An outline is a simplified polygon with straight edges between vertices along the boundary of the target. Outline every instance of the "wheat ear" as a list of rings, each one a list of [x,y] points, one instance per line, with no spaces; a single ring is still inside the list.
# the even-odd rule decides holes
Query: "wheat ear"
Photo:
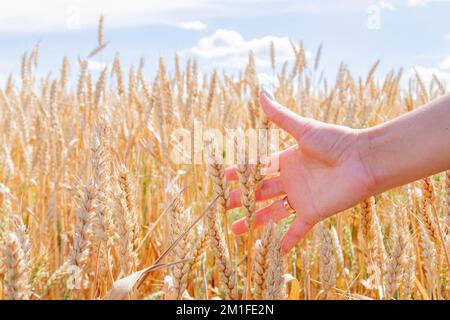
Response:
[[[264,276],[264,299],[269,300],[280,300],[285,298],[284,281],[283,275],[284,273],[284,263],[283,258],[281,252],[281,244],[280,239],[276,234],[272,240],[269,244],[268,249],[266,260],[267,265],[266,270]],[[275,228],[273,226],[269,228]]]
[[[407,263],[406,269],[403,275],[403,279],[402,281],[403,285],[403,289],[401,293],[402,299],[409,299],[413,298],[413,291],[415,287],[416,273],[416,258],[415,249],[411,238],[410,236],[408,240],[409,245],[407,245],[406,259]]]
[[[254,298],[258,300],[262,299],[264,292],[266,276],[266,272],[269,265],[270,261],[268,261],[268,253],[270,244],[274,242],[275,234],[275,227],[273,222],[269,222],[264,229],[264,233],[262,239],[256,241],[255,245],[254,256],[253,272],[254,288]]]
[[[236,150],[238,150],[238,156],[237,158],[238,162],[236,166],[236,170],[238,177],[240,189],[242,207],[245,213],[249,230],[247,241],[247,264],[246,295],[246,299],[250,299],[251,295],[251,275],[253,252],[252,253],[253,245],[253,218],[255,207],[255,191],[253,181],[253,175],[252,175],[246,147],[243,153],[240,153],[237,138],[235,141]],[[245,140],[244,141],[244,147],[245,147]]]
[[[116,200],[118,208],[115,221],[117,222],[115,228],[119,237],[118,242],[118,248],[121,270],[124,276],[128,275],[133,269],[136,264],[136,255],[134,245],[134,229],[131,217],[131,213],[127,205],[126,197],[123,190],[121,189],[118,197]]]
[[[184,231],[189,224],[189,218],[188,211],[184,207],[182,195],[179,195],[173,204],[170,211],[170,240],[172,244]],[[174,292],[176,299],[180,299],[186,288],[189,272],[190,265],[189,261],[187,261],[174,265],[172,273],[173,285]],[[175,257],[175,261],[184,260],[190,256],[190,239],[189,235],[181,239],[173,251]],[[173,187],[171,192],[173,197],[179,194],[179,188]]]
[[[339,238],[336,228],[332,225],[330,229],[330,234],[332,242],[333,248],[334,253],[335,253],[337,265],[339,271],[342,271],[344,267],[344,258],[343,251]]]
[[[419,226],[420,235],[421,239],[422,257],[424,264],[425,275],[431,292],[434,292],[436,279],[436,269],[437,253],[434,245],[430,238],[429,233],[426,227],[422,223]]]
[[[261,128],[257,131],[258,136],[257,147],[257,157],[255,165],[253,172],[253,184],[255,189],[258,189],[264,177],[262,170],[265,164],[268,157],[268,145],[269,131],[270,125],[269,120],[265,117],[261,123]]]
[[[25,255],[21,246],[19,238],[15,232],[8,232],[2,250],[5,268],[6,269],[5,276],[6,297],[10,300],[27,300],[30,296],[30,292],[28,268],[27,267],[28,263],[25,259]]]
[[[232,269],[231,259],[228,242],[226,241],[228,232],[226,232],[225,239],[220,224],[219,215],[226,217],[226,211],[229,199],[223,164],[218,155],[216,156],[214,148],[211,148],[209,153],[210,157],[207,165],[207,169],[212,179],[214,194],[218,198],[217,203],[215,208],[209,210],[207,216],[207,223],[206,223],[210,239],[214,252],[216,265],[225,284],[225,291],[227,299],[237,299],[237,290],[235,276]]]
[[[207,246],[209,242],[209,239],[207,233],[204,233],[201,237],[196,246],[191,256],[191,260],[189,262],[189,277],[193,274],[194,270],[194,269],[198,264],[203,256]]]
[[[446,212],[446,217],[447,233],[450,233],[450,170],[447,170],[445,176],[445,200],[446,208],[445,206]]]
[[[385,268],[385,262],[384,264],[386,254],[383,241],[383,236],[381,231],[381,227],[376,213],[375,206],[374,198],[372,197],[363,201],[361,205],[361,223],[362,237],[363,235],[365,249],[367,253],[365,257],[366,259],[367,266],[374,266],[378,268],[382,273]]]
[[[123,228],[125,228],[127,235],[120,241],[127,241],[124,249],[127,248],[128,255],[129,259],[128,264],[131,269],[137,265],[137,251],[139,244],[139,223],[136,209],[135,192],[135,184],[127,167],[123,163],[119,170],[118,176],[119,194],[119,208],[121,208],[122,217],[121,217]]]
[[[385,286],[385,295],[387,299],[392,298],[396,290],[400,287],[406,265],[407,241],[403,230],[398,230],[395,238],[394,245],[388,264],[385,277],[384,276]]]
[[[328,295],[331,289],[335,286],[336,282],[336,259],[333,253],[333,249],[332,238],[328,229],[324,225],[319,225],[318,232],[320,240],[320,262],[319,266],[320,274],[320,278],[322,283],[322,287],[328,297]]]
[[[69,264],[77,267],[81,269],[85,268],[91,247],[91,234],[92,232],[91,227],[95,209],[94,204],[94,188],[92,183],[88,183],[83,189],[82,197],[80,203],[79,208],[76,214],[76,219],[75,228],[73,236],[73,244],[69,256]]]
[[[428,177],[421,180],[422,190],[423,193],[422,198],[420,210],[420,214],[425,227],[431,240],[435,243],[437,243],[438,239],[436,227],[435,223],[432,218],[430,213],[430,209],[432,202],[434,202],[435,195],[434,192],[434,187],[431,179],[432,178]]]
[[[213,209],[209,209],[207,216],[207,225],[209,236],[213,250],[215,258],[215,263],[225,284],[225,294],[227,299],[237,299],[237,290],[235,276],[233,272],[229,254],[225,240],[222,233],[217,214],[217,211]]]

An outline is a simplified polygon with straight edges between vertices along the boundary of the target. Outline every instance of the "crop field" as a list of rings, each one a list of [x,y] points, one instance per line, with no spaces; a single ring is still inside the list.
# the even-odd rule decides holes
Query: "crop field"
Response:
[[[201,130],[226,135],[228,129],[240,131],[270,129],[277,133],[279,149],[285,149],[297,142],[267,121],[259,103],[260,84],[253,54],[249,53],[247,65],[237,75],[218,70],[201,74],[197,63],[193,58],[182,64],[176,55],[173,61],[137,61],[135,66],[125,70],[118,55],[108,68],[94,74],[88,67],[88,57],[73,62],[61,56],[60,68],[45,78],[38,78],[39,46],[23,54],[21,75],[11,75],[0,93],[0,299],[343,299],[449,299],[449,267],[445,252],[450,246],[450,172],[446,172],[385,192],[318,224],[286,255],[281,255],[279,241],[291,221],[292,217],[239,236],[233,234],[230,223],[252,214],[267,203],[256,203],[254,198],[264,181],[261,161],[249,166],[249,156],[238,152],[237,159],[222,161],[230,155],[211,146],[215,139],[197,133]],[[268,86],[281,104],[306,117],[356,128],[373,126],[407,112],[445,93],[446,85],[436,77],[429,83],[422,80],[419,73],[407,79],[401,69],[376,77],[377,61],[365,77],[354,77],[344,63],[334,79],[324,79],[320,63],[321,49],[307,59],[303,43],[291,42],[296,61],[290,64],[277,60],[277,47],[269,47],[274,80]],[[229,208],[230,193],[240,189],[243,208]],[[225,167],[238,162],[238,180],[225,180]],[[100,22],[97,48],[90,54],[95,57],[105,46]],[[158,64],[156,74],[144,74],[144,63]],[[190,149],[179,150],[182,133],[187,135]],[[76,82],[69,81],[69,74],[77,69]],[[249,140],[244,135],[241,142],[236,136],[230,145]]]

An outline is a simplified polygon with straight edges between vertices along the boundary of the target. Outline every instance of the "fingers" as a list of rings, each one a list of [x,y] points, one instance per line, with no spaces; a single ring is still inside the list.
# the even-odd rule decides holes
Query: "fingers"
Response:
[[[266,166],[262,168],[261,173],[263,175],[269,175],[274,174],[278,172],[280,172],[281,168],[280,167],[280,160],[281,156],[284,152],[285,151],[282,151],[273,153],[269,156],[269,160]]]
[[[281,242],[281,250],[283,255],[288,253],[301,239],[312,227],[312,225],[303,221],[298,217],[290,226],[287,232],[284,236]]]
[[[268,200],[281,195],[285,193],[283,191],[281,177],[275,177],[268,180],[263,180],[260,187],[255,194],[255,201],[263,201]],[[239,189],[237,189],[230,192],[230,200],[229,204],[228,209],[236,208],[241,206],[241,193]]]
[[[276,173],[280,171],[280,159],[283,154],[288,150],[292,148],[289,148],[283,151],[273,153],[270,155],[268,165],[262,168],[262,174],[265,175],[271,175]],[[238,177],[235,164],[234,166],[227,167],[225,170],[225,176],[228,181],[231,181],[238,180]],[[253,170],[254,168],[254,164],[249,164],[250,169]]]
[[[302,117],[283,106],[274,100],[269,93],[262,89],[260,96],[260,101],[263,109],[269,119],[279,127],[286,131],[298,140],[300,140],[302,133],[310,127],[310,121]]]
[[[225,170],[225,176],[226,180],[231,181],[238,180],[238,176],[237,174],[236,167],[234,164],[233,166],[227,167]],[[253,170],[254,165],[253,164],[249,164],[250,170]]]
[[[260,226],[265,225],[267,222],[272,221],[276,222],[289,216],[291,214],[283,207],[283,200],[277,200],[270,205],[256,212],[254,216],[254,222],[253,227],[256,228]],[[234,222],[231,226],[232,231],[237,235],[240,235],[248,231],[249,229],[246,217],[244,217]]]

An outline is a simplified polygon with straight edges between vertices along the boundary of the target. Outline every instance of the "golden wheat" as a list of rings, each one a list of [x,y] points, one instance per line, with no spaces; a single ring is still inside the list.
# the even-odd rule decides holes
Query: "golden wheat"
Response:
[[[323,222],[311,232],[284,258],[280,251],[280,238],[291,220],[254,229],[258,210],[269,203],[256,204],[255,197],[265,177],[262,172],[270,144],[265,134],[258,136],[256,159],[249,159],[248,149],[238,149],[237,181],[227,181],[224,161],[230,155],[217,148],[202,156],[195,130],[213,128],[225,135],[225,128],[269,129],[270,125],[260,107],[258,97],[262,85],[259,81],[255,55],[250,51],[247,66],[238,74],[215,71],[207,72],[194,60],[175,56],[174,69],[161,58],[153,78],[147,79],[142,58],[137,68],[126,69],[118,54],[101,72],[92,72],[85,57],[73,62],[64,56],[57,76],[38,78],[39,50],[38,46],[22,56],[19,79],[9,75],[0,95],[0,299],[88,299],[113,298],[160,299],[286,299],[288,286],[283,280],[297,278],[300,289],[292,285],[289,296],[301,299],[449,299],[448,247],[450,240],[450,171],[380,194]],[[357,127],[372,126],[405,113],[445,92],[445,84],[435,75],[429,87],[418,73],[403,87],[403,70],[393,70],[380,79],[377,60],[366,77],[356,78],[345,64],[341,64],[335,81],[317,80],[322,47],[318,49],[314,61],[310,61],[303,43],[292,43],[294,63],[280,62],[274,42],[267,48],[274,79],[271,85],[278,101],[306,117]],[[178,151],[177,129],[185,129],[194,134],[188,138],[194,149],[182,155],[191,161],[179,164],[171,156]],[[240,218],[247,219],[251,232],[238,237],[229,232],[231,223]],[[97,34],[98,42],[92,57],[106,48],[101,17]],[[230,209],[231,189],[239,189],[242,208]],[[283,132],[280,137],[281,147],[289,147],[297,142]],[[77,72],[75,84],[69,80],[70,72]],[[214,160],[204,164],[203,156]]]

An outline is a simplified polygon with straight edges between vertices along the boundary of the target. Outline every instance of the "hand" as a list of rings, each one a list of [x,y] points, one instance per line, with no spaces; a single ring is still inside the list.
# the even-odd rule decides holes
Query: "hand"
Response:
[[[260,96],[260,101],[264,111],[270,120],[276,125],[287,132],[295,138],[298,144],[279,153],[279,175],[263,181],[256,193],[256,201],[263,201],[286,195],[291,206],[296,212],[296,218],[283,238],[281,245],[282,251],[285,255],[315,224],[332,215],[355,205],[371,194],[376,181],[370,168],[361,155],[367,153],[368,143],[368,138],[364,130],[357,130],[341,126],[324,123],[310,119],[303,118],[271,99],[270,94],[262,92]],[[253,225],[257,227],[263,225],[269,221],[278,221],[290,215],[283,205],[282,199],[278,199],[268,206],[256,212]],[[245,218],[232,223],[233,232],[239,235],[249,230]],[[241,207],[240,190],[235,190],[230,193],[230,208]],[[237,176],[235,169],[231,167],[226,169],[226,176],[228,180],[236,180]]]

